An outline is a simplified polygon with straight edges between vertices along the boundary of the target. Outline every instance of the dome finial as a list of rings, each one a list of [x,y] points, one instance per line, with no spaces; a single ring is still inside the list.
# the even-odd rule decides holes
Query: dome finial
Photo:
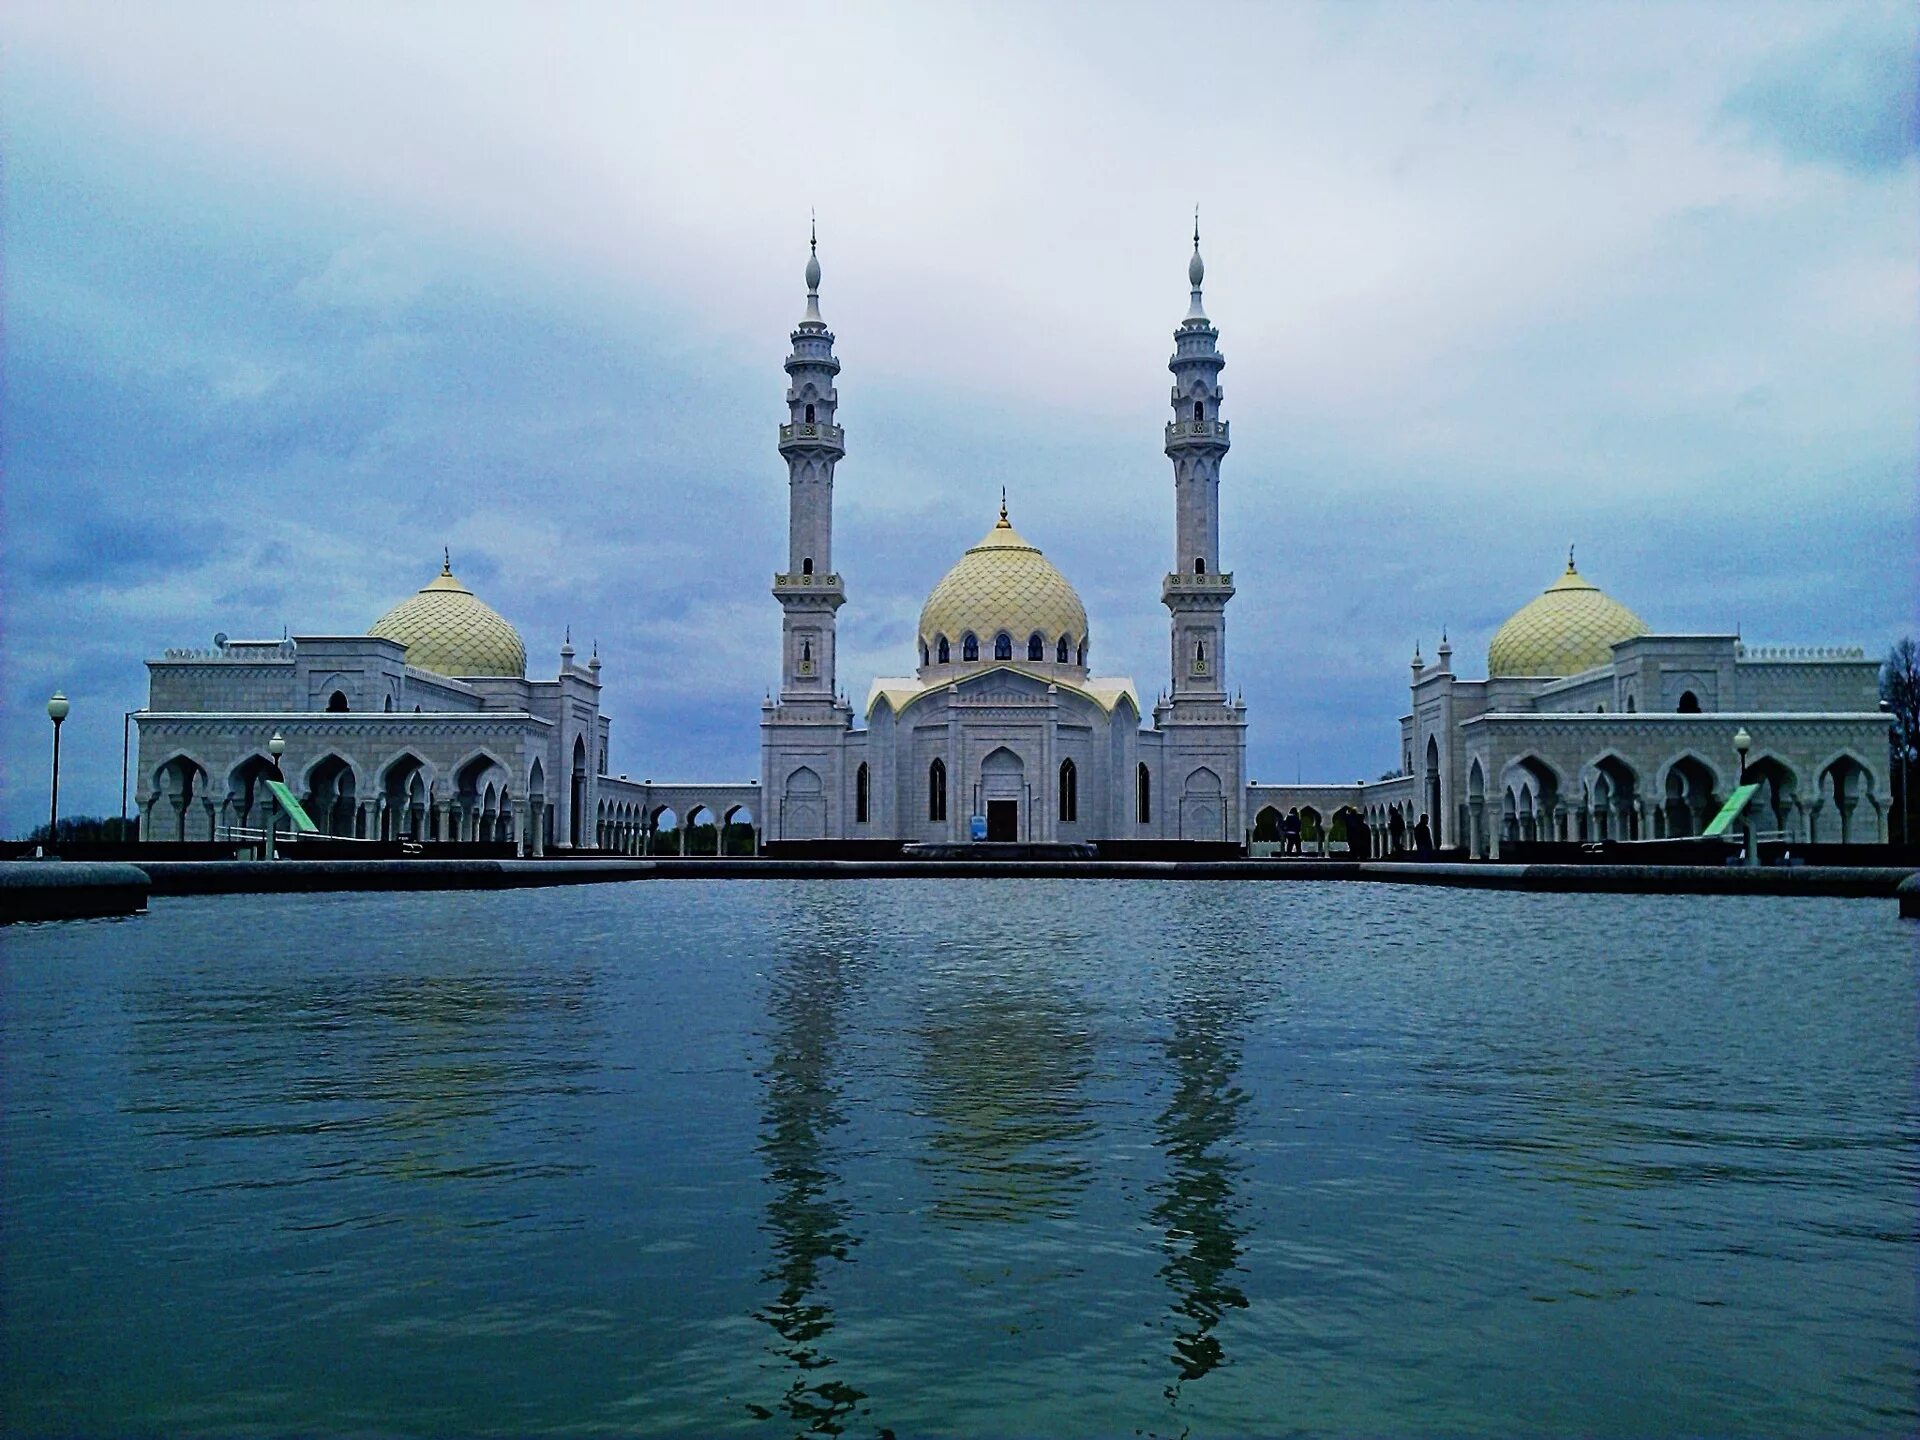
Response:
[[[1575,547],[1573,542],[1569,542],[1569,548],[1567,566],[1567,574],[1573,574],[1577,573],[1575,565]]]
[[[450,547],[443,546],[443,566],[442,575],[451,576],[450,559]]]
[[[1006,488],[1003,484],[1001,488],[1001,493],[998,526],[1010,528],[1010,524],[1007,506],[1007,495]]]

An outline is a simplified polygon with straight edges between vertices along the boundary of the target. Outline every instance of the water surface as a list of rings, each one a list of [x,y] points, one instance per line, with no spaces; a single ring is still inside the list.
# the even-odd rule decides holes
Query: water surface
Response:
[[[1551,896],[1355,885],[1057,881],[683,882],[513,892],[168,899],[139,920],[9,929],[0,956],[0,1427],[10,1432],[406,1434],[1898,1434],[1916,1429],[1916,930],[1884,903],[1733,897]]]

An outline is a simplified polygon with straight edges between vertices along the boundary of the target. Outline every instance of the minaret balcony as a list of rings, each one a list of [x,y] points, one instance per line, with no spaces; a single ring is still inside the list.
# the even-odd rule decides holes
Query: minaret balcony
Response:
[[[821,423],[800,422],[780,424],[779,429],[779,443],[782,448],[809,448],[820,447],[833,449],[844,452],[843,428],[836,425]]]
[[[776,572],[773,578],[773,592],[778,597],[800,599],[814,598],[838,600],[844,599],[844,589],[841,576],[836,573],[825,574]]]
[[[1166,443],[1170,446],[1180,443],[1197,443],[1218,445],[1223,447],[1230,444],[1230,422],[1214,419],[1178,420],[1168,423],[1165,429]]]
[[[1162,603],[1184,600],[1222,604],[1235,593],[1232,572],[1196,574],[1176,571],[1166,574],[1163,585]]]

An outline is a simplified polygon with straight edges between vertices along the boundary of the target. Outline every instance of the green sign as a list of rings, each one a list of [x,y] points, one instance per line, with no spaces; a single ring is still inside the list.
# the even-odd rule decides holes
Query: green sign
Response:
[[[1760,788],[1758,784],[1750,783],[1738,786],[1702,833],[1706,837],[1716,837],[1725,834],[1734,821],[1739,818]]]
[[[318,834],[318,829],[299,801],[282,781],[268,779],[265,783],[280,807],[291,820],[297,832],[304,834]]]

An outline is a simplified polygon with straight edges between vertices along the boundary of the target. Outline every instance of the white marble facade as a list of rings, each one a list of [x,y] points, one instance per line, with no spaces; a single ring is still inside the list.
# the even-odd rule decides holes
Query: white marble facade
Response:
[[[1234,586],[1219,564],[1218,482],[1230,432],[1220,413],[1218,336],[1202,305],[1198,231],[1189,267],[1190,309],[1175,331],[1174,383],[1164,448],[1174,468],[1175,562],[1161,586],[1171,623],[1173,674],[1148,726],[1131,679],[1094,673],[1089,621],[1073,587],[1011,524],[1003,498],[999,520],[935,587],[922,614],[912,675],[873,681],[861,726],[836,683],[834,627],[847,591],[832,559],[832,485],[846,437],[837,419],[839,366],[819,306],[820,264],[808,257],[806,311],[793,335],[779,448],[789,467],[790,555],[772,585],[783,612],[782,683],[762,711],[763,838],[769,842],[962,842],[977,838],[1035,844],[1116,841],[1241,843],[1245,826],[1245,706],[1227,690],[1225,610]]]
[[[819,310],[819,259],[808,255],[806,312],[793,332],[779,449],[789,472],[789,553],[771,588],[782,614],[779,688],[761,709],[761,777],[748,783],[654,784],[610,774],[597,649],[584,666],[565,644],[552,680],[530,681],[519,633],[454,579],[450,566],[362,635],[228,642],[149,660],[150,701],[139,717],[138,799],[144,839],[208,840],[262,823],[270,736],[284,736],[284,776],[323,829],[345,837],[510,843],[526,854],[580,847],[644,854],[661,816],[753,825],[757,843],[963,842],[976,837],[1025,842],[1242,843],[1267,839],[1290,806],[1324,819],[1347,807],[1367,817],[1374,854],[1407,848],[1423,814],[1440,849],[1489,857],[1520,841],[1666,837],[1696,833],[1740,776],[1733,735],[1748,732],[1758,827],[1801,842],[1860,843],[1886,839],[1888,718],[1877,710],[1876,664],[1856,650],[1756,649],[1728,635],[1657,635],[1568,564],[1564,574],[1500,628],[1483,681],[1456,677],[1444,636],[1433,665],[1415,654],[1396,776],[1353,784],[1271,785],[1246,776],[1246,706],[1228,687],[1226,615],[1234,576],[1221,568],[1218,485],[1229,443],[1217,332],[1205,312],[1196,229],[1187,313],[1176,328],[1164,449],[1173,469],[1174,562],[1160,583],[1170,622],[1170,675],[1148,714],[1130,677],[1099,672],[1089,619],[1073,586],[1012,524],[1007,508],[931,591],[903,675],[874,679],[859,717],[837,684],[836,617],[849,596],[833,555],[833,483],[844,449],[833,338]]]

